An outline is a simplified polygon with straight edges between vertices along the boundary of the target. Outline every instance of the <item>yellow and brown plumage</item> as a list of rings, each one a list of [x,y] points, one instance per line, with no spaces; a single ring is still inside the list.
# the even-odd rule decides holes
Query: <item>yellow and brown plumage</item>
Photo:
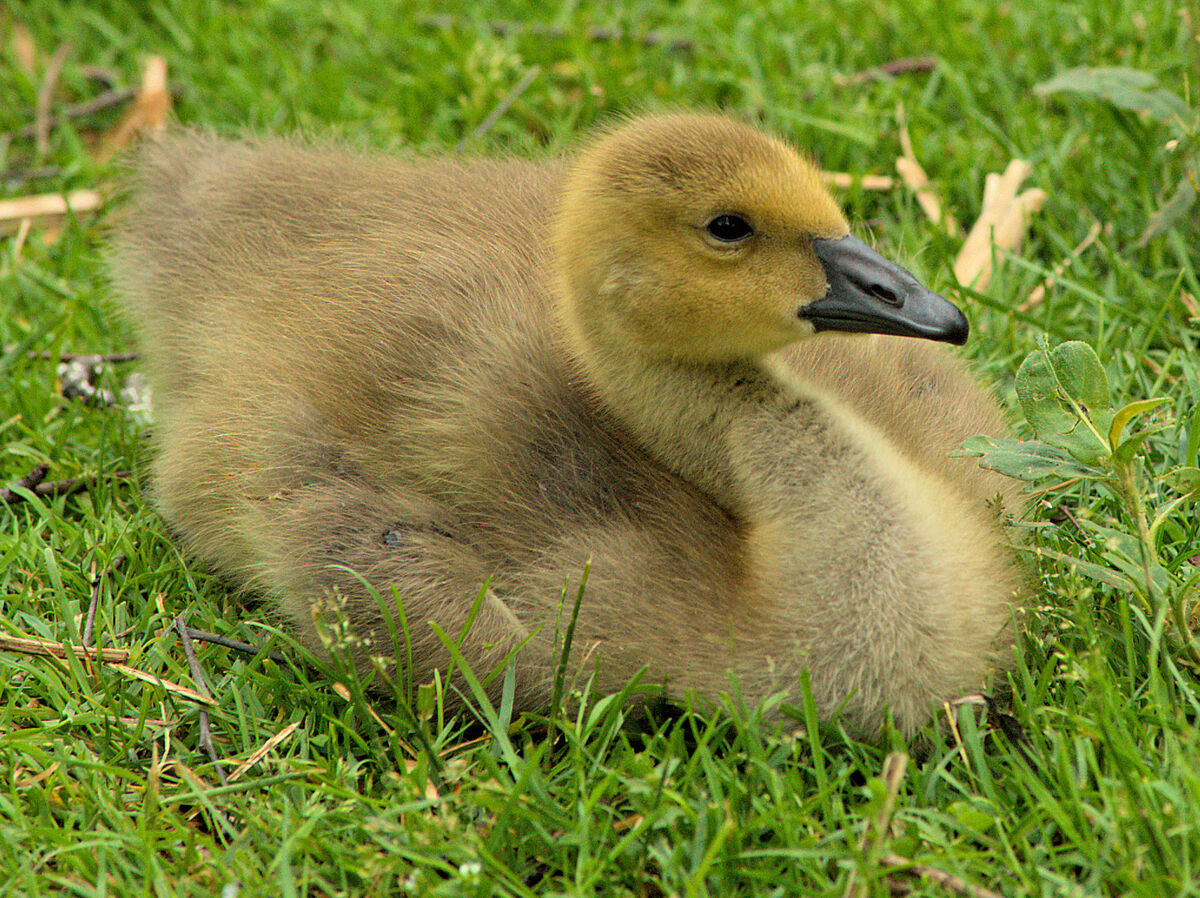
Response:
[[[550,700],[561,641],[564,584],[591,562],[569,666],[602,690],[619,689],[640,668],[670,695],[727,691],[733,673],[744,701],[786,690],[795,699],[805,669],[819,710],[864,735],[877,731],[888,708],[905,732],[922,724],[937,701],[977,688],[1011,635],[1011,607],[1021,582],[987,499],[1010,490],[999,478],[947,453],[968,435],[1004,431],[997,405],[942,345],[906,337],[815,333],[827,330],[878,330],[959,341],[966,331],[958,312],[853,238],[814,166],[779,140],[719,116],[674,114],[629,119],[560,161],[386,158],[275,138],[234,142],[192,134],[170,136],[143,152],[113,256],[114,283],[143,343],[156,404],[154,490],[164,515],[189,549],[235,582],[272,597],[313,650],[324,651],[314,618],[336,593],[364,669],[371,654],[394,655],[387,614],[350,568],[403,610],[412,644],[412,676],[423,682],[450,659],[429,621],[458,636],[485,581],[489,585],[461,652],[476,671],[487,672],[516,645],[517,707],[538,708]]]

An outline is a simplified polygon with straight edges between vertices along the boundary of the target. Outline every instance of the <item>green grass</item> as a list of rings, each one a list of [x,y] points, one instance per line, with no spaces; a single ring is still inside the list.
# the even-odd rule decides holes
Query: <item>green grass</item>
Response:
[[[103,481],[85,494],[20,502],[0,511],[0,633],[79,642],[80,615],[99,589],[98,640],[131,648],[129,665],[184,685],[194,684],[171,621],[180,612],[194,625],[284,652],[287,665],[202,643],[197,650],[217,704],[210,713],[217,750],[229,771],[292,723],[297,729],[236,782],[223,788],[199,745],[197,705],[110,667],[0,650],[0,894],[104,895],[611,894],[639,895],[841,894],[851,874],[874,895],[889,895],[889,876],[920,894],[946,894],[930,881],[880,863],[888,851],[1010,895],[1198,894],[1200,884],[1200,688],[1159,611],[1067,562],[1044,560],[1011,680],[1011,712],[1029,739],[1019,748],[965,711],[955,740],[932,728],[897,788],[892,827],[867,854],[858,845],[887,795],[880,768],[899,740],[866,746],[808,720],[781,736],[743,710],[631,720],[619,700],[602,699],[555,723],[510,720],[503,707],[454,718],[366,700],[346,676],[311,665],[265,617],[176,551],[138,481]],[[1157,506],[1172,495],[1156,476],[1197,459],[1200,358],[1187,296],[1200,297],[1198,214],[1142,247],[1137,238],[1183,174],[1183,150],[1165,150],[1171,129],[1095,99],[1034,94],[1034,85],[1073,65],[1121,65],[1149,71],[1177,95],[1200,90],[1200,11],[1152,0],[983,4],[954,0],[827,4],[625,0],[599,8],[569,2],[542,13],[499,2],[450,29],[426,29],[417,20],[435,4],[280,2],[11,0],[0,14],[0,132],[31,122],[41,79],[20,70],[10,40],[13,23],[26,25],[45,59],[61,40],[71,44],[55,104],[95,96],[88,65],[136,85],[146,53],[166,55],[180,119],[225,131],[332,132],[363,146],[449,148],[469,134],[534,64],[541,74],[472,149],[539,154],[565,148],[594,120],[641,106],[719,106],[759,121],[812,149],[827,168],[888,174],[899,151],[895,111],[903,103],[917,154],[960,221],[977,215],[985,175],[1022,156],[1050,197],[1019,257],[1005,261],[983,295],[965,300],[974,328],[968,351],[1014,409],[1013,372],[1040,340],[1084,339],[1096,347],[1118,398],[1171,397],[1144,449],[1144,494]],[[112,314],[100,258],[112,203],[99,215],[0,241],[0,482],[11,483],[42,462],[53,479],[143,469],[147,455],[139,425],[122,411],[64,399],[56,390],[55,364],[26,354],[129,349],[130,331]],[[0,140],[5,195],[112,185],[116,166],[95,161],[89,139],[117,123],[117,109],[55,127],[43,158],[29,139]],[[1134,532],[1125,511],[1105,490],[1084,482],[1045,493],[1029,515],[1032,543],[1115,571],[1106,538]],[[955,245],[926,222],[909,191],[844,193],[850,217],[938,289],[952,293]],[[1196,574],[1200,537],[1194,506],[1183,505],[1163,527],[1157,551],[1177,584]],[[938,55],[935,71],[845,87],[836,78],[897,57]],[[1104,230],[1028,316],[1012,311],[1096,222]],[[586,26],[613,26],[691,39],[690,51],[582,37]],[[483,19],[522,19],[565,29],[570,36],[492,35]],[[54,177],[18,186],[9,171],[56,166]],[[115,367],[104,382],[119,387],[129,368]]]

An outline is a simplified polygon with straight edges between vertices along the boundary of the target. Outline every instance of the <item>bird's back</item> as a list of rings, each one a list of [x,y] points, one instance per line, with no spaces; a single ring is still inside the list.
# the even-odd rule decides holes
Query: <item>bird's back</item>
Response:
[[[594,401],[565,357],[550,309],[548,231],[561,174],[559,162],[390,159],[276,139],[234,143],[198,134],[172,138],[145,151],[112,265],[118,289],[143,333],[157,414],[155,486],[165,515],[199,553],[232,574],[253,566],[253,532],[237,535],[241,507],[314,483],[341,478],[426,497],[499,564],[579,545],[580,564],[589,527],[619,527],[636,519],[693,555],[694,534],[711,531],[701,544],[737,543],[733,523],[712,501],[652,460]]]

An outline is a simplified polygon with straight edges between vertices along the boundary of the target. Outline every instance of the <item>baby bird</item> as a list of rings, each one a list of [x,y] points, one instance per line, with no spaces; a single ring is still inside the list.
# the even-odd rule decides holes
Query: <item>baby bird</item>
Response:
[[[996,405],[943,347],[902,337],[962,343],[968,328],[960,311],[851,235],[812,164],[780,140],[721,116],[673,114],[637,117],[601,133],[564,161],[381,158],[278,139],[231,142],[196,134],[174,135],[144,150],[111,263],[117,291],[140,333],[156,402],[154,488],[161,511],[189,549],[235,583],[271,597],[313,651],[328,653],[328,632],[338,632],[358,666],[425,683],[451,663],[448,638],[481,678],[512,656],[518,711],[548,705],[580,574],[588,567],[568,667],[573,683],[616,692],[637,672],[669,697],[735,692],[752,704],[780,691],[799,705],[806,675],[818,713],[870,738],[890,714],[901,731],[912,734],[939,701],[979,687],[1012,638],[1011,610],[1021,582],[989,501],[1008,490],[998,477],[945,454],[969,434],[1004,431]]]

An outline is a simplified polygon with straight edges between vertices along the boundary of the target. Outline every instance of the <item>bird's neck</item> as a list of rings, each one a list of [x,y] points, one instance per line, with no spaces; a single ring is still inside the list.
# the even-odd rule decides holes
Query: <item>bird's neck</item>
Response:
[[[768,516],[787,490],[789,459],[820,453],[823,426],[815,395],[773,356],[752,362],[700,363],[641,357],[631,353],[591,346],[581,358],[589,388],[658,460],[690,482],[704,489],[729,511],[745,518]]]

